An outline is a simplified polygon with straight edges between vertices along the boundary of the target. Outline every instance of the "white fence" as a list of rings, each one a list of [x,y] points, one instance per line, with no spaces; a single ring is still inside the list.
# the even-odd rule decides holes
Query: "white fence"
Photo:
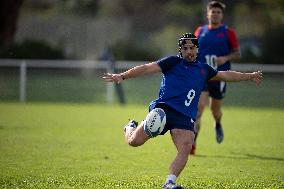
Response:
[[[45,68],[66,69],[70,69],[74,68],[83,69],[105,69],[107,73],[112,71],[110,62],[106,61],[99,61],[93,60],[95,61],[81,60],[20,60],[4,59],[0,59],[0,69],[6,67],[18,67],[20,71],[19,82],[19,102],[26,102],[26,90],[27,72],[27,68]],[[276,73],[284,73],[284,65],[277,65],[255,64],[244,63],[238,64],[234,63],[232,66],[232,70],[244,72],[245,71],[251,71],[262,70],[263,72]],[[137,65],[147,63],[144,61],[116,61],[116,69],[128,69]],[[112,83],[106,83],[106,101],[111,104],[113,100],[114,87]]]

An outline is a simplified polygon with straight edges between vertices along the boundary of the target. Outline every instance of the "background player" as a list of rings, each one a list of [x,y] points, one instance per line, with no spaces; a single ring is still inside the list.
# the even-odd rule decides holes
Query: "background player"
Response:
[[[231,69],[230,60],[240,58],[240,47],[237,38],[233,29],[227,26],[222,23],[225,8],[224,4],[217,1],[210,1],[207,6],[207,13],[208,25],[201,26],[196,29],[195,34],[197,37],[200,45],[199,50],[199,57],[200,62],[206,63],[215,69],[219,71],[225,71]],[[202,93],[200,97],[198,110],[197,119],[195,123],[195,142],[192,148],[191,154],[195,154],[196,142],[197,138],[200,128],[201,117],[205,108],[207,102],[209,99],[209,105],[213,116],[215,120],[216,141],[219,143],[223,142],[224,134],[221,123],[222,113],[221,109],[225,95],[226,89],[226,83],[223,81],[208,81],[207,85],[204,88]]]

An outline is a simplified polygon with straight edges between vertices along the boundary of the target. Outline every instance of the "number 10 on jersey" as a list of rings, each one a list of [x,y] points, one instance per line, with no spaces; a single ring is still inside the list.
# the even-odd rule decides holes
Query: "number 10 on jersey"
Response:
[[[212,67],[212,68],[217,69],[218,66],[216,60],[217,56],[215,55],[207,55],[205,56],[206,62],[206,63]]]

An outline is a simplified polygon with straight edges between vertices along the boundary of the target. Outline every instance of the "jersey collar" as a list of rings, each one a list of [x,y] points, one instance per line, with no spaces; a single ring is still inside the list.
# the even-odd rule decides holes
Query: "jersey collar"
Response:
[[[213,29],[212,25],[208,25],[210,24],[207,25],[209,30],[212,30],[217,29],[224,26],[224,24],[220,24],[218,27],[214,28]]]

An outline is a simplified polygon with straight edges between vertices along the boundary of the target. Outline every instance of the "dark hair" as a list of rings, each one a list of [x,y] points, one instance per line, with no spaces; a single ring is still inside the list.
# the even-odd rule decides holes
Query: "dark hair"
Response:
[[[179,38],[178,42],[179,52],[180,57],[181,55],[181,47],[186,44],[186,40],[191,40],[192,43],[198,48],[199,48],[199,45],[197,37],[193,34],[191,33],[185,33]]]
[[[222,11],[223,13],[226,7],[226,5],[218,1],[212,1],[208,3],[207,8],[209,10],[216,7],[216,8],[220,8]]]

